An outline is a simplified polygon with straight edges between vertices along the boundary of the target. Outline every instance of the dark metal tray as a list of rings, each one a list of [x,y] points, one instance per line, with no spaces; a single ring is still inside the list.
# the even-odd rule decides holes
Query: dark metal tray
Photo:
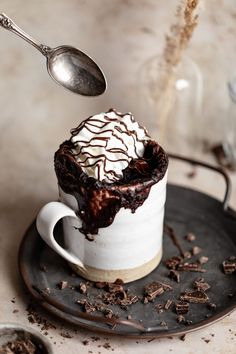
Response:
[[[69,285],[78,286],[84,279],[78,276],[74,277],[67,263],[44,243],[38,234],[34,222],[25,233],[19,252],[19,268],[25,284],[30,293],[42,306],[66,321],[98,333],[120,335],[136,338],[157,338],[184,334],[210,324],[224,317],[236,308],[236,274],[228,275],[224,274],[221,267],[222,262],[230,256],[236,254],[236,213],[228,207],[228,202],[230,190],[230,181],[223,170],[193,160],[172,155],[172,157],[210,168],[220,173],[226,181],[226,191],[223,203],[203,193],[190,189],[169,184],[167,191],[166,213],[165,222],[173,228],[178,236],[179,243],[187,252],[194,244],[203,249],[201,255],[209,257],[209,262],[203,265],[207,273],[181,272],[181,282],[177,283],[167,278],[168,270],[162,263],[150,274],[144,278],[128,284],[124,287],[129,289],[130,293],[143,297],[143,287],[155,280],[158,280],[171,285],[173,290],[165,293],[158,297],[152,302],[145,304],[141,301],[130,306],[125,310],[116,305],[110,306],[115,314],[119,314],[119,319],[109,319],[98,313],[84,313],[75,300],[87,297],[77,290],[68,287],[61,291],[56,285],[62,280],[67,281]],[[193,322],[190,324],[178,323],[176,314],[173,306],[168,310],[158,313],[154,306],[159,303],[163,304],[169,299],[174,302],[179,301],[180,292],[191,289],[193,281],[201,275],[212,286],[207,292],[211,302],[217,306],[214,311],[205,304],[190,304],[189,314],[185,315],[185,319]],[[164,234],[164,260],[178,253],[176,246],[168,235]],[[190,231],[196,234],[197,240],[193,243],[187,242],[183,236]],[[91,287],[88,292],[91,300],[104,290]],[[62,235],[62,228],[60,222],[55,232],[60,239]],[[41,270],[42,266],[46,267],[46,272]],[[45,290],[50,287],[50,294]],[[197,259],[199,255],[191,260]]]

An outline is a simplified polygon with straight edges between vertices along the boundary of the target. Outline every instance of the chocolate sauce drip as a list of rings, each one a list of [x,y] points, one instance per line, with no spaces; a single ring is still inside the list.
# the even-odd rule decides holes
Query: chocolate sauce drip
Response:
[[[70,140],[63,143],[55,154],[55,170],[58,180],[59,185],[65,193],[69,193],[76,198],[78,205],[78,210],[77,214],[80,218],[82,222],[80,230],[85,236],[97,234],[99,229],[111,225],[117,212],[123,207],[128,208],[133,212],[142,205],[148,196],[152,186],[164,177],[166,171],[168,166],[168,157],[162,148],[155,142],[150,140],[146,142],[145,150],[143,158],[133,159],[127,168],[123,170],[123,178],[118,181],[111,184],[104,181],[99,181],[89,176],[83,172],[79,162],[75,158],[72,152],[74,145]]]

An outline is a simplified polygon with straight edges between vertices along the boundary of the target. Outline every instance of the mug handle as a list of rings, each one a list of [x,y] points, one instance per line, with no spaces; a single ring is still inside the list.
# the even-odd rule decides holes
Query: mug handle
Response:
[[[65,217],[72,217],[78,219],[78,218],[74,211],[62,202],[50,202],[41,208],[37,216],[36,221],[36,227],[40,235],[45,242],[56,252],[66,260],[84,269],[86,269],[82,261],[77,257],[69,252],[59,245],[54,236],[54,229],[56,225],[59,220]]]

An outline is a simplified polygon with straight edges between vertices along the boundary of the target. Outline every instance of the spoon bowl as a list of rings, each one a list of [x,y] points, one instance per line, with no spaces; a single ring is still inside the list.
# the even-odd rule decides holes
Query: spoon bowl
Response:
[[[102,94],[106,88],[106,82],[103,74],[101,70],[95,62],[88,56],[79,50],[75,48],[68,46],[59,46],[54,49],[50,50],[47,54],[47,66],[48,72],[53,79],[58,83],[63,86],[67,89],[78,94],[86,96],[94,96]]]
[[[65,45],[57,47],[53,49],[40,43],[25,32],[14,23],[7,15],[0,13],[0,26],[14,33],[29,43],[41,52],[46,57],[48,73],[56,82],[65,88],[75,93],[86,96],[97,96],[103,93],[106,89],[106,80],[99,66],[87,55],[81,51],[73,47]]]

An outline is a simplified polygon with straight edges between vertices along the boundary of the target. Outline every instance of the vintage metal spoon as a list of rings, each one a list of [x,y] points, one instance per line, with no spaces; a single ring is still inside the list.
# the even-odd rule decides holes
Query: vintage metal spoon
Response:
[[[106,89],[106,80],[101,70],[93,60],[81,51],[73,47],[64,45],[54,48],[50,48],[49,46],[41,44],[18,27],[9,17],[2,13],[0,13],[0,26],[16,34],[39,50],[47,59],[47,70],[51,77],[59,84],[69,90],[81,95],[90,96],[96,96],[102,94]]]

